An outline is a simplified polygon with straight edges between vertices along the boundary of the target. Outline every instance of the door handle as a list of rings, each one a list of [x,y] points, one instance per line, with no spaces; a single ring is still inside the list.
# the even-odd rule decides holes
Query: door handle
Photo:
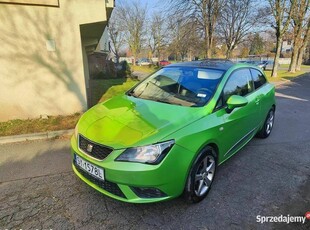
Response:
[[[260,101],[260,99],[258,98],[255,99],[255,104],[258,105],[259,105]]]

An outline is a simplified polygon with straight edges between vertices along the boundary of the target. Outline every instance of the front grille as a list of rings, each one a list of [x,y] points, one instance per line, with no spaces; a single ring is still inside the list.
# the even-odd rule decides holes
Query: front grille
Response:
[[[123,198],[127,198],[126,197],[120,189],[117,184],[106,180],[103,181],[98,179],[94,177],[90,174],[85,171],[78,166],[74,160],[73,162],[75,167],[80,174],[88,180],[94,184],[107,191],[110,193]]]
[[[160,190],[156,188],[149,188],[135,187],[131,187],[131,188],[138,197],[143,198],[157,198],[166,197],[167,195],[163,192]]]
[[[79,147],[83,152],[92,157],[99,160],[102,160],[108,156],[113,150],[113,149],[106,146],[101,145],[97,143],[91,141],[81,135],[79,135]]]

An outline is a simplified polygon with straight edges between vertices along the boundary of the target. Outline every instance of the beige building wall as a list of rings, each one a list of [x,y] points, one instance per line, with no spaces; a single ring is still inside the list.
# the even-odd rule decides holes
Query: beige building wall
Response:
[[[45,114],[49,115],[70,114],[82,111],[87,108],[86,92],[88,81],[87,53],[92,52],[96,47],[107,23],[107,20],[111,13],[114,2],[101,0],[72,0],[16,1],[0,1],[0,42],[1,46],[0,53],[0,121],[4,121],[19,118],[33,118]]]

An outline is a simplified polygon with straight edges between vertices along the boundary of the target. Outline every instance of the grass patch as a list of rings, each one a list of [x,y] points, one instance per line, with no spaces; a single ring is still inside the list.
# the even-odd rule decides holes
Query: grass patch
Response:
[[[278,76],[274,78],[275,77],[271,77],[271,70],[267,70],[265,71],[264,71],[268,80],[271,82],[276,82],[288,80],[291,80],[299,76],[304,74],[305,72],[306,71],[302,71],[294,73],[287,72],[287,70],[278,70]]]
[[[280,67],[287,68],[288,69],[289,68],[289,64],[280,64]],[[301,65],[301,68],[310,68],[310,65]]]
[[[80,113],[77,113],[72,115],[66,116],[49,116],[48,119],[32,119],[22,120],[18,119],[12,120],[5,122],[0,122],[0,136],[19,135],[21,134],[32,133],[51,131],[70,129],[73,129],[81,115]]]
[[[110,85],[104,94],[102,95],[100,100],[98,101],[101,102],[102,102],[113,97],[113,96],[121,94],[125,92],[131,88],[139,82],[138,80],[127,78],[126,80],[119,84],[118,85],[116,81],[120,79],[114,79],[108,83],[103,81],[99,83],[104,85],[103,86],[103,87],[107,87],[106,83]]]
[[[143,66],[133,66],[132,64],[131,68],[132,72],[136,71],[139,72],[148,73],[152,73],[159,69],[161,67],[155,66],[157,65]]]

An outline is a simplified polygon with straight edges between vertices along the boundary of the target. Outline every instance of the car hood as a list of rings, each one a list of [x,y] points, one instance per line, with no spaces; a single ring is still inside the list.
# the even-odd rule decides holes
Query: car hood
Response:
[[[205,115],[204,109],[197,107],[188,107],[163,103],[121,95],[99,104],[87,111],[81,118],[78,123],[78,132],[82,135],[91,140],[98,143],[109,146],[115,149],[120,149],[129,147],[146,145],[158,142],[165,139],[164,138],[168,135],[193,122]]]

